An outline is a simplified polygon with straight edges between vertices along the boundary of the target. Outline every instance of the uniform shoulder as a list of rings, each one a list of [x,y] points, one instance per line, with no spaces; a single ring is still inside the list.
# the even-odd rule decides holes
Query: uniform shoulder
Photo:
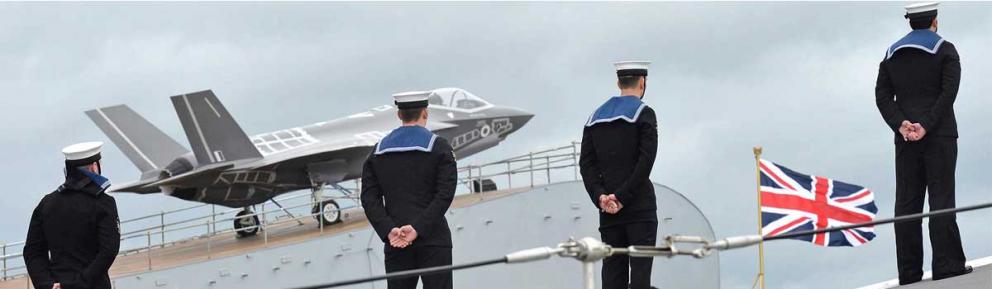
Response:
[[[955,45],[949,41],[945,40],[941,45],[939,49],[939,54],[946,55],[952,55],[957,56],[958,54],[957,50]]]
[[[109,202],[114,203],[116,202],[115,198],[108,193],[107,192],[103,192],[97,195],[98,200],[102,201],[103,202]]]
[[[43,204],[52,200],[52,199],[57,197],[57,195],[59,192],[57,189],[56,191],[50,192],[44,195],[39,202],[39,204]]]
[[[649,105],[645,103],[644,106],[643,110],[642,111],[642,115],[643,113],[647,113],[654,114],[655,113],[654,109]]]
[[[434,143],[432,151],[437,152],[449,152],[453,150],[452,146],[451,146],[449,141],[445,138],[440,136],[437,136]]]
[[[96,196],[96,203],[106,212],[117,212],[117,207],[115,198],[104,192]]]
[[[71,188],[67,188],[65,184],[58,186],[57,188],[46,194],[42,197],[42,201],[50,200],[55,198],[59,198],[60,196],[64,195],[64,191],[71,190],[73,190]]]
[[[640,113],[638,117],[638,122],[648,122],[655,123],[656,121],[656,114],[653,108],[652,109],[649,105],[645,104],[644,107]]]
[[[370,159],[376,156],[376,151],[381,143],[377,142],[371,146],[368,157]]]
[[[59,186],[59,188],[42,196],[41,200],[39,200],[36,209],[41,210],[45,210],[51,206],[51,204],[57,203],[57,199],[65,195],[61,192],[63,188]]]

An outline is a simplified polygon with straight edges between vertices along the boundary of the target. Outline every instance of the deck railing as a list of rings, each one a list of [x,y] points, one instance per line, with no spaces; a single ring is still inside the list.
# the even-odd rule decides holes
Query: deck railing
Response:
[[[258,216],[259,222],[255,225],[235,230],[233,224],[237,213],[243,210],[226,208],[208,204],[202,204],[121,220],[121,244],[120,255],[147,254],[148,269],[152,270],[154,262],[152,249],[163,248],[193,240],[205,240],[207,258],[211,258],[212,239],[221,236],[231,237],[238,230],[260,229],[258,233],[267,246],[269,239],[269,227],[285,223],[296,222],[303,226],[303,220],[324,215],[324,206],[317,206],[321,201],[334,200],[339,204],[339,212],[360,207],[360,180],[351,180],[326,186],[316,201],[311,191],[300,191],[283,194],[271,201],[254,206],[261,209],[242,217]],[[502,190],[537,186],[557,181],[578,180],[579,143],[573,141],[567,145],[533,152],[497,161],[463,166],[458,169],[459,179],[458,194],[474,193],[488,189],[493,185]],[[27,275],[22,256],[24,241],[11,242],[0,242],[0,281],[21,278]],[[317,221],[319,229],[322,234],[325,228],[324,222]],[[332,191],[338,193],[328,196],[326,191]]]

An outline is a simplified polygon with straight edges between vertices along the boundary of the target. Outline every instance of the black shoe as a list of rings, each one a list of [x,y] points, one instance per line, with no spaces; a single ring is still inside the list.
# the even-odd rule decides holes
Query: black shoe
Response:
[[[899,285],[907,285],[919,282],[922,280],[919,278],[916,279],[910,280],[899,280]]]
[[[933,280],[940,280],[954,277],[963,275],[968,274],[973,272],[973,267],[971,266],[966,266],[963,270],[956,272],[948,274],[935,275],[933,276]]]

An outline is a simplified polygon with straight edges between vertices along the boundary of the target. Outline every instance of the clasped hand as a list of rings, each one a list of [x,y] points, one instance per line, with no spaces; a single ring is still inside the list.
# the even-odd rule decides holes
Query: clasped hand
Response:
[[[604,194],[599,196],[599,206],[602,211],[611,214],[615,214],[621,210],[623,206],[618,200],[614,194]]]
[[[390,245],[397,248],[404,248],[412,244],[415,239],[417,239],[418,235],[417,231],[410,225],[405,225],[405,226],[394,228],[389,233],[388,237]]]
[[[901,125],[899,129],[900,134],[902,135],[905,141],[917,141],[923,138],[926,134],[926,130],[923,126],[918,123],[912,123],[907,120],[904,120]]]

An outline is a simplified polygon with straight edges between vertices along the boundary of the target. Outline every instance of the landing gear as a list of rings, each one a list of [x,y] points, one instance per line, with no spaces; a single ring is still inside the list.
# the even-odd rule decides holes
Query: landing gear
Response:
[[[238,237],[248,237],[256,235],[259,231],[260,227],[259,226],[260,223],[257,215],[253,215],[254,213],[249,209],[245,207],[245,210],[238,212],[234,220],[234,227]]]
[[[342,222],[340,208],[338,203],[333,200],[328,199],[324,199],[323,194],[324,187],[326,183],[313,182],[311,190],[311,195],[314,205],[311,212],[323,226],[336,224]],[[330,185],[340,190],[344,189],[335,183]]]
[[[324,225],[330,225],[342,222],[341,219],[340,206],[333,200],[325,200],[320,203],[312,208],[312,213],[315,214],[315,218],[319,221],[323,222]],[[324,211],[321,214],[321,209]]]
[[[344,176],[339,174],[335,177],[322,177],[310,173],[311,185],[311,200],[313,205],[311,213],[321,226],[334,225],[342,222],[347,216],[342,214],[340,204],[332,198],[324,197],[324,187],[329,186],[335,190],[340,192],[345,197],[337,199],[347,199],[358,202],[358,197],[350,190],[343,187],[338,183]],[[356,183],[356,187],[360,187],[360,184]],[[331,180],[334,182],[327,182]]]

